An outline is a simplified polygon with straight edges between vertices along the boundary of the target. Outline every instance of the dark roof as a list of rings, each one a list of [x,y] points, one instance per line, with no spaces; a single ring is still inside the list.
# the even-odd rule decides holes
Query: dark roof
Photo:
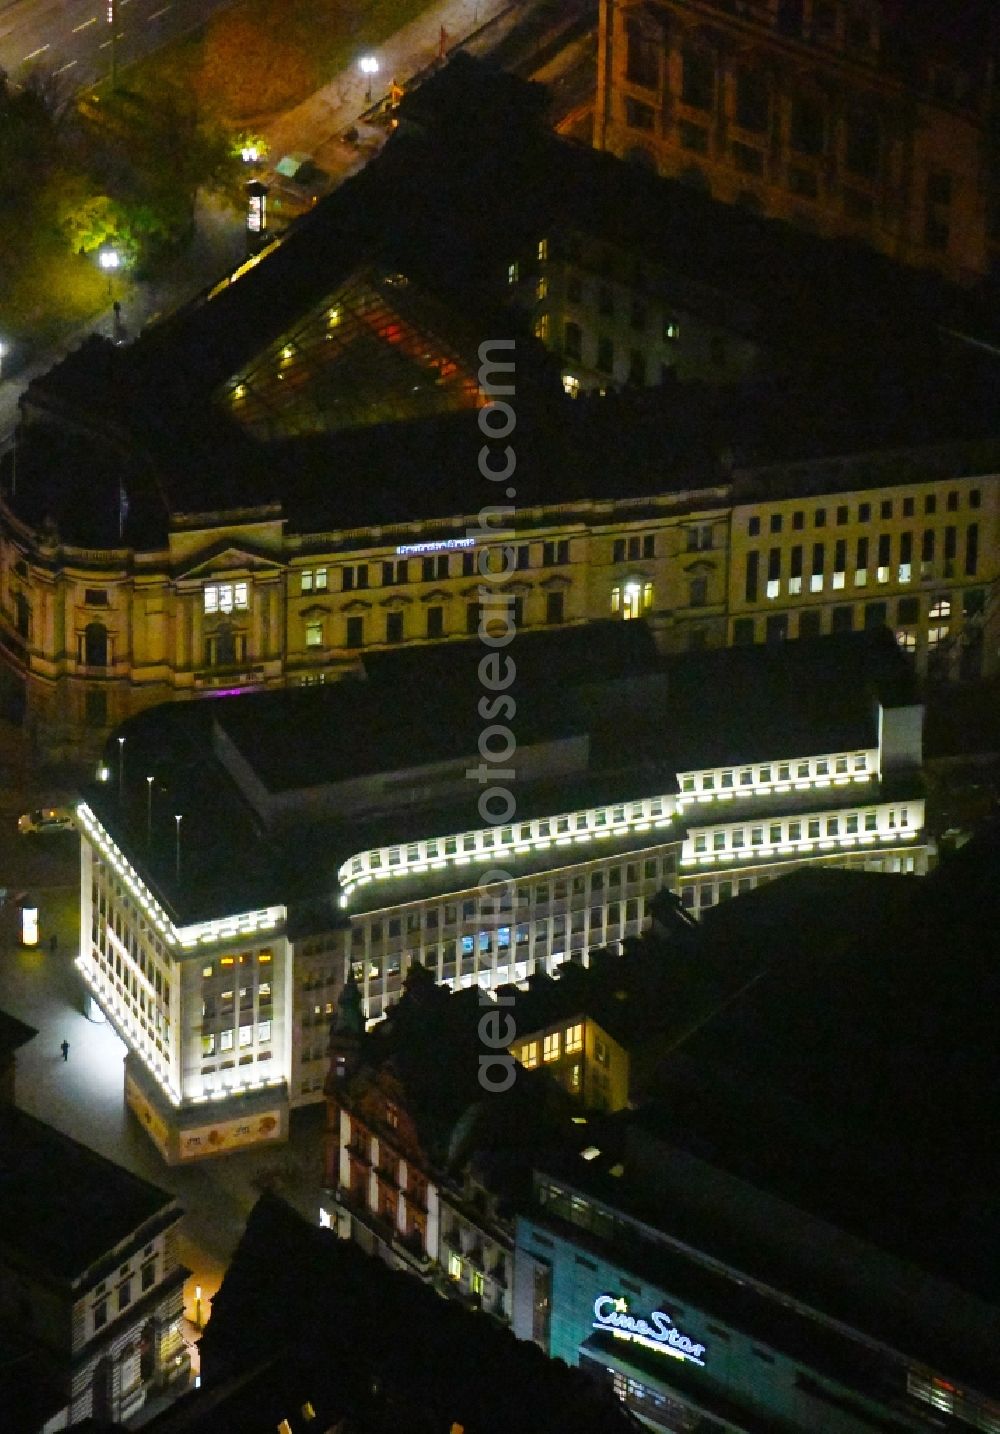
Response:
[[[255,809],[219,759],[212,739],[215,722],[232,734],[239,751],[276,791],[421,766],[427,762],[475,758],[482,646],[474,641],[401,650],[364,658],[367,681],[157,707],[128,720],[108,741],[105,760],[113,779],[118,774],[118,736],[125,736],[123,787],[114,779],[89,789],[86,797],[167,909],[184,923],[271,903],[320,903],[323,930],[339,918],[331,908],[340,862],[361,849],[480,827],[479,784],[470,780],[402,803],[382,803],[375,782],[366,809],[342,814],[299,807],[277,818]],[[913,699],[911,668],[888,632],[841,634],[769,647],[724,649],[659,658],[644,623],[607,622],[517,636],[508,650],[516,664],[517,737],[589,736],[589,759],[581,769],[523,780],[518,789],[518,812],[526,819],[675,789],[675,772],[694,766],[802,755],[875,744],[875,694],[897,701]],[[180,884],[176,872],[176,813],[182,813]],[[621,744],[622,712],[629,713],[630,743]],[[150,828],[146,776],[155,777]]]
[[[202,1390],[197,1398],[210,1398],[218,1383],[281,1355],[311,1375],[313,1389],[306,1394],[317,1410],[317,1427],[326,1428],[338,1418],[395,1414],[393,1428],[428,1434],[459,1424],[471,1434],[506,1434],[511,1428],[525,1428],[525,1396],[530,1391],[530,1426],[557,1434],[609,1434],[632,1427],[612,1394],[486,1319],[442,1298],[433,1289],[302,1219],[278,1199],[267,1195],[258,1202],[213,1303],[212,1315],[201,1342]],[[211,1427],[214,1434],[248,1427],[224,1421],[224,1411],[216,1409]]]
[[[172,1196],[24,1112],[9,1107],[0,1114],[0,1250],[6,1263],[25,1266],[41,1277],[73,1282],[154,1219],[171,1222],[181,1214]]]
[[[927,274],[899,268],[882,257],[722,205],[686,187],[537,129],[535,100],[520,101],[518,83],[460,56],[402,105],[416,115],[365,168],[321,202],[262,260],[121,349],[94,336],[26,391],[25,406],[66,426],[61,435],[24,427],[12,506],[35,528],[51,520],[65,540],[95,546],[162,544],[170,515],[286,502],[294,524],[309,529],[468,511],[468,418],[389,426],[377,434],[359,417],[359,432],[262,445],[216,404],[216,394],[360,271],[405,274],[415,296],[469,336],[518,335],[518,463],[525,480],[542,501],[673,490],[719,476],[721,450],[752,463],[977,436],[991,430],[995,362],[987,347],[957,346],[941,329],[991,338],[989,309]],[[544,234],[597,235],[630,256],[663,267],[680,309],[699,311],[713,323],[748,326],[769,352],[778,378],[721,393],[686,384],[682,393],[628,395],[605,406],[555,397],[557,367],[531,339],[527,320],[507,307],[506,265]],[[504,185],[496,184],[494,112],[505,112]],[[381,380],[377,363],[370,376],[374,401]],[[542,415],[529,423],[529,395]]]
[[[738,1003],[722,1010],[660,1068],[667,1105],[657,1115],[658,1127],[670,1139],[991,1301],[1000,1300],[1000,1169],[994,1136],[1000,1113],[1000,1065],[992,1016],[1000,991],[997,945],[983,935],[993,928],[1000,881],[1000,832],[994,823],[925,879],[833,871],[796,872],[712,915],[704,937],[716,960],[734,945],[767,954],[767,970]],[[679,1114],[697,1109],[697,1121]]]

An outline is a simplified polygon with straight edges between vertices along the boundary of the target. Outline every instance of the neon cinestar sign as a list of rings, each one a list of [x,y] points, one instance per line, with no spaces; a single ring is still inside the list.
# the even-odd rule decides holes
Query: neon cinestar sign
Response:
[[[669,1315],[660,1310],[651,1311],[648,1320],[629,1315],[626,1299],[601,1294],[594,1303],[594,1329],[610,1332],[617,1339],[638,1344],[659,1353],[704,1367],[707,1346],[693,1341],[675,1326]]]
[[[401,545],[395,549],[398,556],[426,554],[469,548],[475,546],[476,539],[472,537],[431,542]]]

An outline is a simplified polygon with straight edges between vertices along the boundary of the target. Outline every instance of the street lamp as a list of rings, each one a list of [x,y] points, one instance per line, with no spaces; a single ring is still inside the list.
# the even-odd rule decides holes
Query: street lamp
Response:
[[[123,796],[124,766],[124,751],[126,739],[124,736],[119,736],[117,740],[119,747],[118,774],[119,800],[120,804]]]
[[[148,774],[146,778],[147,786],[147,847],[151,846],[152,805],[154,776]]]
[[[101,250],[99,254],[99,262],[101,269],[108,274],[108,297],[112,299],[112,288],[113,276],[120,266],[122,258],[116,249],[108,247]]]
[[[364,56],[359,61],[359,69],[367,78],[366,103],[370,105],[372,101],[372,87],[374,75],[378,73],[379,65],[377,58],[373,56]]]
[[[175,814],[176,830],[176,843],[175,856],[176,878],[179,883],[180,878],[181,858],[181,823],[183,818],[183,814]]]

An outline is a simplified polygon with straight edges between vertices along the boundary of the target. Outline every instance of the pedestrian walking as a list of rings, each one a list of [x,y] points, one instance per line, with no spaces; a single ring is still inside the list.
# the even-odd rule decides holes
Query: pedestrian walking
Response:
[[[68,1062],[69,1044],[64,1038],[61,1044],[62,1057],[64,1062]]]

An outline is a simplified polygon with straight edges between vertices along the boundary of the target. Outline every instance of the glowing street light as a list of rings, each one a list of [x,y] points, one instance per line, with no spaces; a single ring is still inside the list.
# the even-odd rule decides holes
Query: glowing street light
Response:
[[[121,264],[121,256],[116,249],[108,247],[100,250],[98,258],[100,267],[108,275],[108,297],[112,299],[113,291],[112,286],[114,273],[118,270]]]
[[[374,75],[378,73],[379,65],[377,58],[373,56],[364,56],[359,61],[359,69],[367,78],[366,103],[371,104],[372,100],[372,87]]]

